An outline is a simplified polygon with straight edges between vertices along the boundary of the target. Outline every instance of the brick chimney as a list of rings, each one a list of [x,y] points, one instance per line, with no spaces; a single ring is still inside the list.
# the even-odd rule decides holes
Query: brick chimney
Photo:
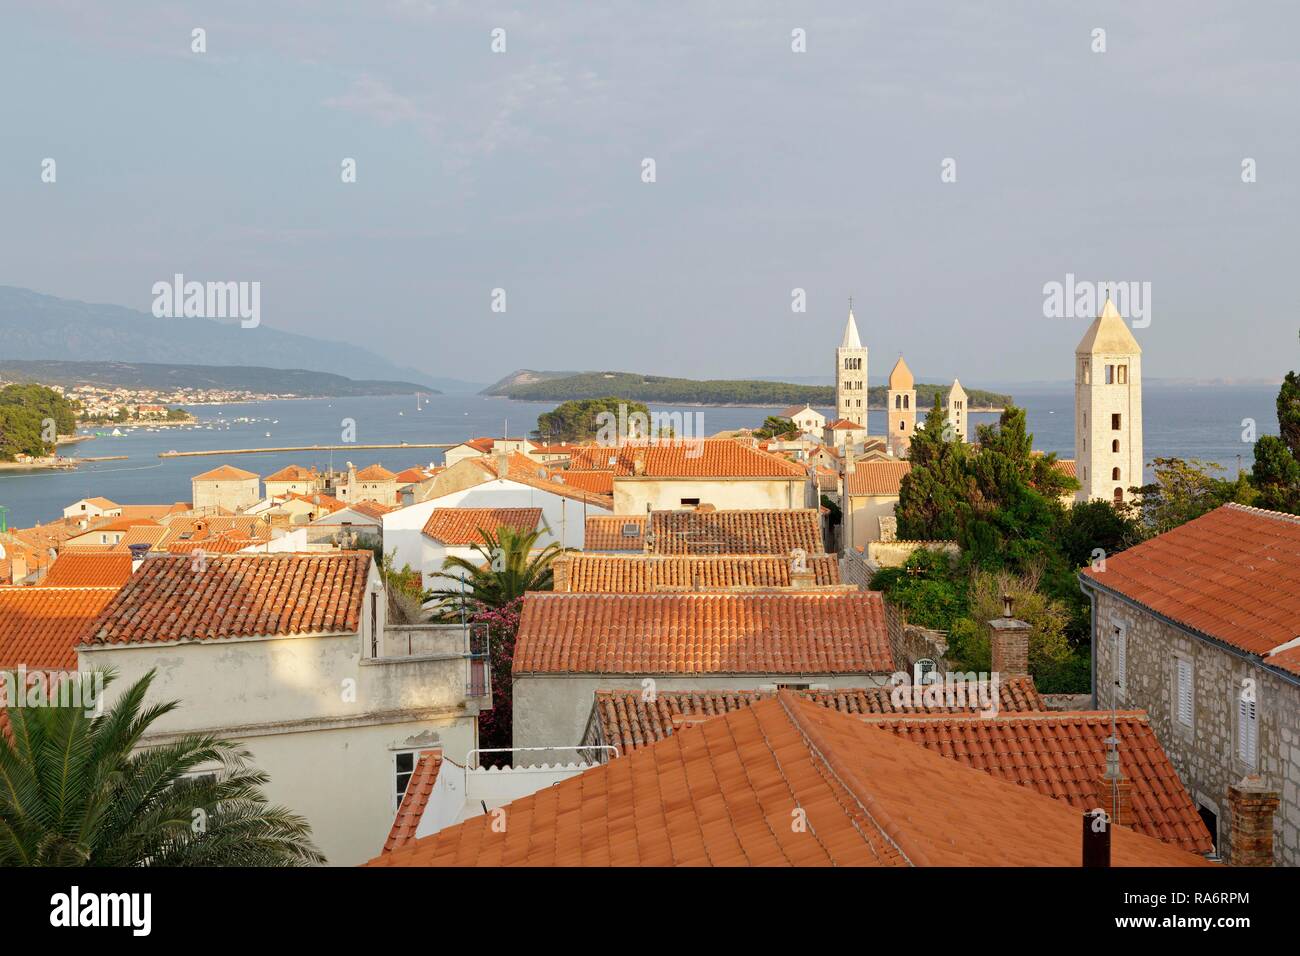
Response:
[[[1273,839],[1274,835],[1273,816],[1279,805],[1279,793],[1267,787],[1259,775],[1248,775],[1236,784],[1228,786],[1228,794],[1231,822],[1226,860],[1232,866],[1270,867],[1274,865]]]
[[[562,554],[552,562],[553,580],[553,591],[558,592],[568,592],[570,588],[569,584],[570,558],[569,554]]]
[[[1132,826],[1133,822],[1132,805],[1132,782],[1124,777],[1111,777],[1104,773],[1097,778],[1095,785],[1095,805],[1102,808],[1111,815],[1111,822],[1117,825]]]
[[[1028,652],[1030,625],[1011,616],[1011,598],[1004,597],[1004,615],[989,622],[992,671],[999,674],[1001,679],[1028,675]]]
[[[639,452],[634,455],[632,462],[633,476],[642,476],[645,474],[646,464],[644,453]]]

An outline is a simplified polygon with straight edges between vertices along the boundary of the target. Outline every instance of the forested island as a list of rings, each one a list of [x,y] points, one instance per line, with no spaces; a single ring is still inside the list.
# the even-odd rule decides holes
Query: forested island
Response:
[[[674,405],[727,405],[786,406],[808,404],[829,409],[835,404],[834,387],[754,380],[696,380],[622,372],[586,372],[545,378],[555,373],[523,371],[512,374],[483,393],[528,401],[559,401],[599,399],[613,394],[640,401]],[[967,387],[968,399],[972,410],[1000,410],[1013,402],[1010,395]],[[933,405],[936,396],[945,397],[949,385],[917,383],[917,406],[924,409]],[[873,386],[867,392],[871,408],[885,408],[887,386]]]
[[[53,453],[57,437],[73,435],[76,425],[76,411],[74,405],[57,392],[36,384],[11,384],[0,389],[0,462],[13,462],[20,456],[39,458]]]

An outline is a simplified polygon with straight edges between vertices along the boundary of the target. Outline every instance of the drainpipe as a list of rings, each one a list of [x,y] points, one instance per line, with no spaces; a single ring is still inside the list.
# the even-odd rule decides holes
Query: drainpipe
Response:
[[[1091,682],[1091,709],[1096,710],[1098,706],[1097,683],[1097,596],[1095,591],[1081,584],[1088,598],[1090,606],[1090,639],[1091,649],[1090,660]],[[1080,582],[1084,579],[1080,575]]]

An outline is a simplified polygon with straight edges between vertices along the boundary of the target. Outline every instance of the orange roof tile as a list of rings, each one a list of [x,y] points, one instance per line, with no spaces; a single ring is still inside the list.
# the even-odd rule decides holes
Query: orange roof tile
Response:
[[[195,476],[192,480],[207,481],[225,480],[225,481],[254,479],[261,477],[254,473],[228,465],[224,465]]]
[[[388,513],[398,509],[398,505],[386,505],[372,499],[352,502],[348,507],[353,511],[371,518],[379,518]]]
[[[585,447],[574,452],[569,470],[611,470],[616,477],[674,478],[678,477],[757,478],[805,478],[804,469],[784,459],[732,439],[701,439],[696,441],[659,445],[627,444],[614,447],[603,446]]]
[[[712,674],[733,673],[756,674],[889,673],[894,670],[881,595],[875,592],[713,592],[634,595],[529,592],[524,598],[513,666],[515,675],[534,673]]]
[[[599,515],[587,517],[585,523],[584,548],[588,551],[621,551],[642,552],[644,548],[644,531],[648,521],[646,516]]]
[[[319,508],[322,514],[329,514],[347,507],[345,503],[334,497],[323,493],[301,494],[294,493],[288,497],[310,504]]]
[[[130,553],[106,552],[94,552],[70,550],[61,554],[40,581],[40,586],[51,587],[119,587],[127,581],[131,574],[132,559]]]
[[[394,480],[396,475],[379,464],[374,464],[356,472],[356,479],[364,481],[379,481]]]
[[[658,691],[652,701],[646,701],[641,691],[597,690],[592,715],[599,723],[600,743],[616,745],[623,754],[646,747],[673,734],[677,720],[685,717],[700,719],[724,714],[773,697],[775,692],[751,690]],[[863,716],[896,713],[976,711],[976,704],[966,707],[943,707],[905,701],[902,707],[894,707],[890,686],[811,691],[793,691],[800,697],[841,713]],[[1013,677],[999,682],[999,707],[1002,712],[1043,711],[1047,709],[1031,677]]]
[[[608,470],[576,471],[565,470],[558,473],[557,477],[569,486],[602,495],[613,495],[613,472]]]
[[[422,482],[428,477],[424,472],[417,468],[408,468],[398,473],[395,477],[399,484],[413,484]]]
[[[829,423],[825,428],[833,430],[865,430],[867,426],[842,418]]]
[[[1082,814],[1063,803],[945,758],[862,721],[784,694],[683,730],[649,748],[599,766],[504,806],[508,827],[494,827],[495,815],[479,816],[380,854],[369,866],[664,866],[671,865],[758,866],[1079,866]],[[1112,862],[1118,866],[1210,866],[1203,858],[1121,826],[1112,830]]]
[[[731,588],[790,588],[791,558],[772,555],[677,556],[590,554],[575,553],[562,558],[568,565],[568,590],[574,592],[644,593],[662,591]],[[814,573],[814,584],[821,586],[841,584],[837,559],[834,555],[812,555],[807,558],[807,568]]]
[[[612,494],[600,494],[570,483],[571,473],[565,470],[551,467],[519,453],[513,453],[507,457],[506,475],[501,476],[496,456],[473,459],[474,463],[492,477],[506,479],[568,498],[612,510],[613,506]]]
[[[900,492],[902,478],[910,472],[910,463],[906,461],[872,461],[855,463],[853,472],[845,474],[845,493],[849,496],[898,496]]]
[[[1260,656],[1297,638],[1300,628],[1300,517],[1229,503],[1183,525],[1106,559],[1104,571],[1085,569],[1080,574],[1085,583],[1125,597],[1191,631]]]
[[[1098,806],[1097,784],[1104,772],[1108,738],[1113,730],[1110,712],[1049,712],[1029,714],[1000,714],[992,719],[968,714],[895,715],[864,718],[926,748],[1020,786],[1028,787],[1083,810]],[[1142,710],[1115,714],[1121,771],[1131,784],[1131,819],[1120,821],[1135,830],[1201,855],[1213,852],[1213,840]]]
[[[420,752],[383,850],[386,853],[412,842],[435,784],[443,762],[443,753],[440,748]]]
[[[0,669],[13,669],[25,664],[29,669],[74,669],[77,665],[76,646],[89,634],[98,616],[118,592],[118,587],[0,587]]]
[[[214,555],[206,561],[204,570],[195,570],[192,556],[160,556],[147,558],[97,620],[86,642],[97,645],[135,643],[212,640],[246,637],[355,632],[359,627],[371,556],[368,551],[321,554],[291,554]]]
[[[778,554],[788,557],[795,548],[813,554],[824,552],[820,514],[816,509],[774,509],[770,510],[678,511],[655,511],[650,514],[650,552],[657,554]]]
[[[524,533],[535,531],[542,518],[542,508],[435,508],[431,513],[423,529],[424,534],[445,544],[456,545],[469,545],[482,543],[483,539],[480,532],[495,534],[501,527],[508,527],[517,532]]]
[[[290,465],[264,478],[265,482],[278,481],[276,482],[310,481],[316,480],[319,476],[315,469],[309,469],[296,465]]]

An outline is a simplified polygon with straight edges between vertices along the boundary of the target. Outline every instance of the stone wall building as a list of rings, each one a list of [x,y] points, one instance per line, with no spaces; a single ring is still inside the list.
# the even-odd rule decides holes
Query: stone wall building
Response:
[[[1300,636],[1300,518],[1229,504],[1081,572],[1081,583],[1092,604],[1093,689],[1097,708],[1146,709],[1152,726],[1182,778],[1226,861],[1236,864],[1271,862],[1284,866],[1300,866]]]
[[[887,397],[888,447],[895,457],[904,457],[908,451],[916,425],[916,394],[914,377],[901,355],[890,373]]]
[[[868,350],[861,342],[851,305],[840,348],[836,348],[836,418],[852,421],[866,429],[868,422]]]

